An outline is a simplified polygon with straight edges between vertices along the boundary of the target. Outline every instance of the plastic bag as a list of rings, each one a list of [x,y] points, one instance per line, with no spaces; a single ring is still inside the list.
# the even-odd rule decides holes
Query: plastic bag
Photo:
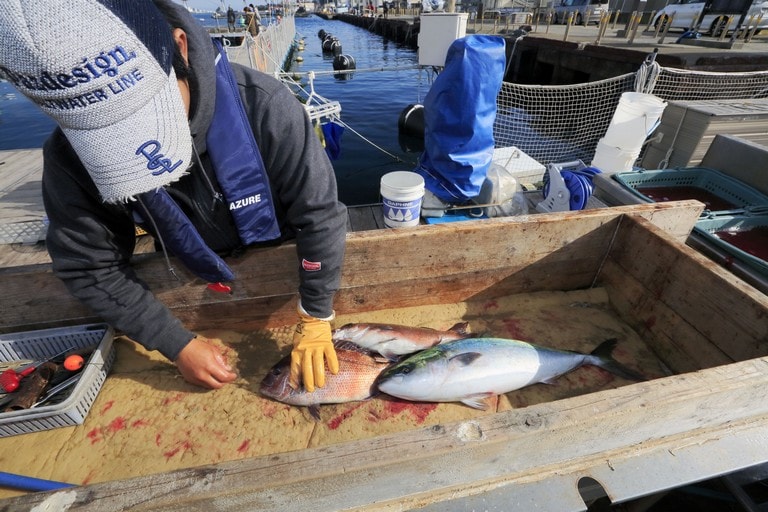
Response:
[[[528,213],[527,201],[520,186],[515,177],[499,164],[491,163],[488,170],[485,181],[478,197],[480,204],[492,205],[485,207],[485,213],[487,217],[497,217],[519,215],[524,215]]]

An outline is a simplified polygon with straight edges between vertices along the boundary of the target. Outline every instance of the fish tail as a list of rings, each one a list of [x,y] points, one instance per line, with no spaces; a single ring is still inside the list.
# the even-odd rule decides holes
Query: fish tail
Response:
[[[615,337],[603,342],[594,350],[590,354],[594,359],[594,364],[599,367],[616,375],[625,379],[639,381],[649,380],[646,377],[631,369],[625,366],[612,357],[612,353],[618,341]]]
[[[469,328],[469,322],[465,321],[466,322],[459,322],[452,326],[449,330],[461,335],[470,335]]]

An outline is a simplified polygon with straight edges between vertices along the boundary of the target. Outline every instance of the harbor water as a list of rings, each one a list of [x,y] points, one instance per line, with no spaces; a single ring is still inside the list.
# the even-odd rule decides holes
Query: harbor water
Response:
[[[341,104],[341,120],[349,127],[343,131],[339,158],[332,161],[337,177],[340,198],[347,206],[380,202],[379,189],[380,177],[389,172],[415,169],[422,148],[420,140],[398,136],[398,117],[409,104],[421,103],[429,88],[429,77],[426,71],[414,68],[418,62],[417,52],[366,30],[337,20],[325,20],[313,15],[306,18],[296,18],[297,39],[304,39],[304,50],[295,52],[291,68],[304,86],[308,87],[306,72],[315,71],[314,89],[317,94]],[[0,150],[40,148],[55,124],[7,82],[0,82]],[[348,76],[333,72],[333,54],[323,53],[318,33],[322,29],[338,38],[342,45],[342,53],[354,58],[358,71]],[[198,20],[207,27],[226,26],[226,20],[213,20],[209,15],[197,14]]]

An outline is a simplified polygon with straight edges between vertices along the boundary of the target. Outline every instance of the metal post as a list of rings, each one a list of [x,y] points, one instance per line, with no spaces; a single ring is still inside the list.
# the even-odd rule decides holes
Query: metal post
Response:
[[[567,41],[570,29],[572,25],[573,20],[574,16],[572,11],[568,16],[566,24],[566,28],[564,34],[563,41]]]
[[[655,16],[657,11],[655,10],[653,11],[652,11],[647,24],[646,31],[650,31],[651,29],[651,24]]]
[[[671,26],[674,19],[675,14],[673,13],[672,15],[668,16],[667,21],[664,25],[660,39],[658,41],[659,44],[663,44],[664,40],[666,36],[670,26]]]
[[[631,29],[631,33],[629,41],[629,44],[633,44],[642,16],[642,13],[638,14],[633,12],[633,19],[631,24],[632,28]]]
[[[736,26],[731,37],[731,43],[735,42],[738,37],[738,29],[743,25],[744,21],[747,17],[750,6],[750,2],[745,2],[744,7]]]

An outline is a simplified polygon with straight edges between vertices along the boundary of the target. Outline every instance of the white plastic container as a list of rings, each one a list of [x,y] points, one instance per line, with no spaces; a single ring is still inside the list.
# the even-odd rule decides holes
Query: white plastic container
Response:
[[[645,140],[655,129],[659,125],[661,116],[666,106],[666,102],[651,94],[632,92],[627,92],[622,94],[621,98],[607,130],[602,140],[607,146],[611,146],[624,151],[640,150]]]
[[[591,166],[598,168],[604,173],[609,174],[613,174],[617,172],[628,171],[632,170],[635,162],[639,158],[640,148],[629,151],[623,150],[617,147],[606,144],[602,138],[598,143],[597,147]]]
[[[421,208],[424,195],[425,183],[423,177],[416,173],[407,171],[394,171],[381,176],[380,191],[382,198],[382,211],[385,225],[390,228],[409,227],[418,226],[420,218]]]

